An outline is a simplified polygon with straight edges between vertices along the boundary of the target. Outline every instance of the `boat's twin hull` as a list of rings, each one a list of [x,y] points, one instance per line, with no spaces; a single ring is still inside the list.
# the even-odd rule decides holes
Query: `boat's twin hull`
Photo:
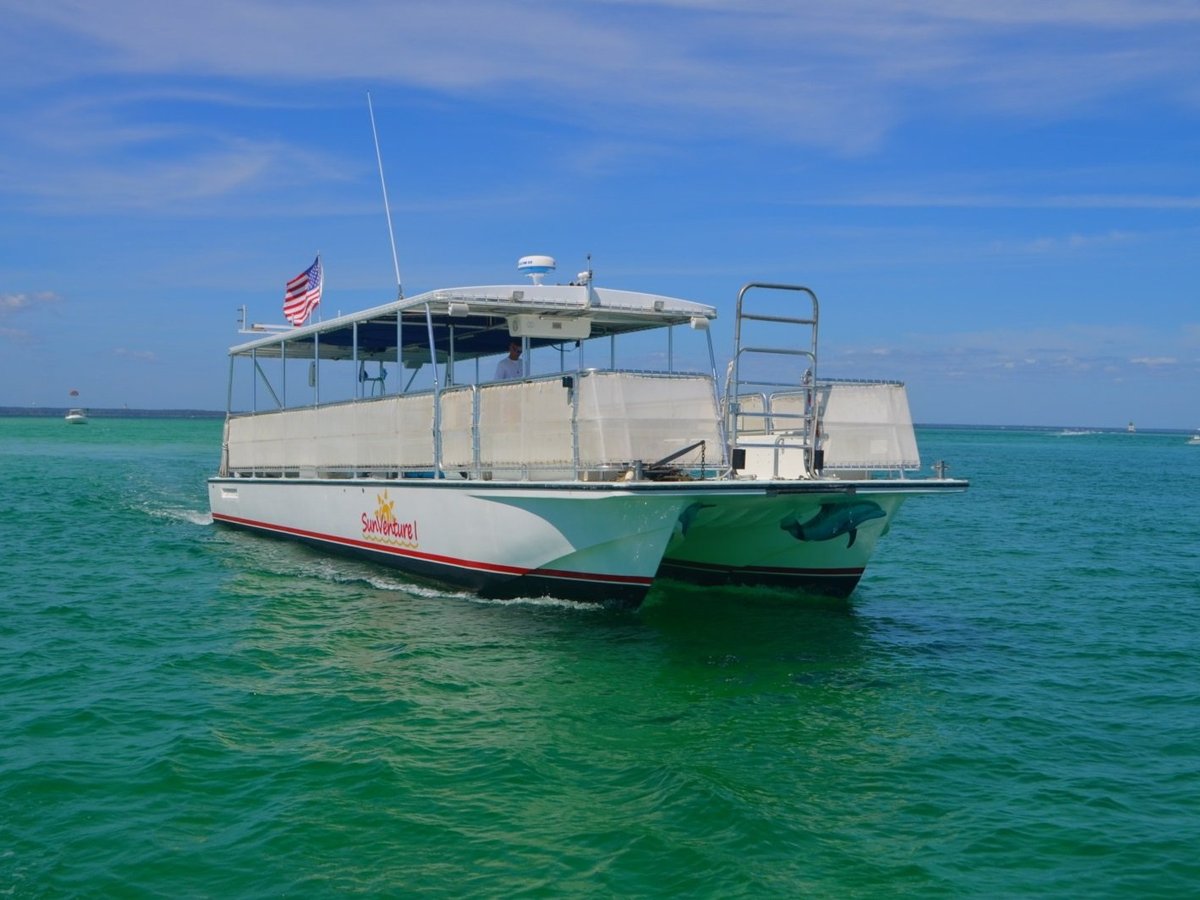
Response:
[[[905,494],[893,492],[879,494],[803,493],[772,489],[764,495],[735,495],[702,499],[687,508],[660,565],[659,575],[707,585],[736,584],[777,586],[800,592],[847,598],[857,585],[879,539],[886,531]]]
[[[855,587],[880,536],[908,491],[854,492],[845,487],[808,485],[801,490],[753,483],[713,482],[662,484],[508,484],[427,479],[307,481],[287,479],[214,478],[208,483],[214,521],[361,557],[490,596],[551,596],[637,605],[658,575],[705,584],[768,584],[811,593],[846,597]]]

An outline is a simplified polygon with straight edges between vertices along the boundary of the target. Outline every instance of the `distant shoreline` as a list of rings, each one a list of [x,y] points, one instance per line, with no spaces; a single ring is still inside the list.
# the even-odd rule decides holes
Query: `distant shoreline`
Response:
[[[222,419],[226,414],[222,411],[182,409],[138,409],[120,408],[116,409],[96,408],[87,408],[88,416],[94,418],[171,418]],[[66,414],[69,407],[10,407],[0,406],[0,417],[63,418]]]
[[[927,429],[1048,432],[1078,432],[1090,434],[1103,434],[1126,433],[1125,427],[1120,425],[1103,426],[1055,425],[1015,425],[924,423],[917,422],[914,427]],[[96,419],[223,419],[226,412],[217,410],[173,409],[86,408],[90,417]],[[22,407],[0,406],[0,417],[63,418],[69,407]],[[1138,434],[1180,434],[1187,435],[1195,433],[1194,429],[1162,427],[1147,427],[1138,429]]]

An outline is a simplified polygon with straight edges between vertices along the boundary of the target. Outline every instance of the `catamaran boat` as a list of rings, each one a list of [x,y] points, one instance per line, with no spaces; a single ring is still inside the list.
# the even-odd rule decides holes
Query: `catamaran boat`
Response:
[[[710,328],[717,310],[695,301],[595,286],[589,270],[567,285],[541,283],[554,264],[550,257],[527,257],[518,264],[533,283],[440,289],[298,328],[267,330],[231,348],[227,415],[218,473],[208,481],[213,522],[355,555],[492,597],[549,596],[637,605],[658,577],[710,584],[775,585],[800,595],[849,596],[906,497],[965,491],[968,481],[946,477],[943,465],[924,478],[903,383],[818,378],[818,299],[806,286],[750,283],[737,295],[733,354],[724,373],[718,372]],[[518,359],[517,376],[496,381],[497,360]]]
[[[81,408],[70,408],[64,417],[67,424],[85,424],[89,421],[87,411]]]

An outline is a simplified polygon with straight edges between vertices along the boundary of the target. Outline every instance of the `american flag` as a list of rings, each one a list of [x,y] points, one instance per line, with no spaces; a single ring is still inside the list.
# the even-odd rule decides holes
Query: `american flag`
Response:
[[[320,301],[323,283],[323,271],[319,255],[312,265],[287,283],[283,305],[284,316],[295,326],[303,325]]]

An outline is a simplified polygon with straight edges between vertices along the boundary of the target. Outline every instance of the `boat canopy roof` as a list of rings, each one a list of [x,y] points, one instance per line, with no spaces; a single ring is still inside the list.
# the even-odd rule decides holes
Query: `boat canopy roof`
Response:
[[[400,342],[404,359],[428,359],[430,339],[428,321],[432,320],[433,340],[439,359],[447,357],[453,346],[453,357],[459,360],[506,353],[509,341],[524,334],[534,347],[689,323],[703,327],[717,316],[715,308],[695,302],[645,293],[600,288],[587,284],[552,285],[526,284],[482,286],[442,289],[396,300],[378,307],[295,328],[267,331],[263,336],[231,348],[230,356],[281,357],[286,352],[287,358],[312,357],[314,341],[321,359],[395,360]]]

